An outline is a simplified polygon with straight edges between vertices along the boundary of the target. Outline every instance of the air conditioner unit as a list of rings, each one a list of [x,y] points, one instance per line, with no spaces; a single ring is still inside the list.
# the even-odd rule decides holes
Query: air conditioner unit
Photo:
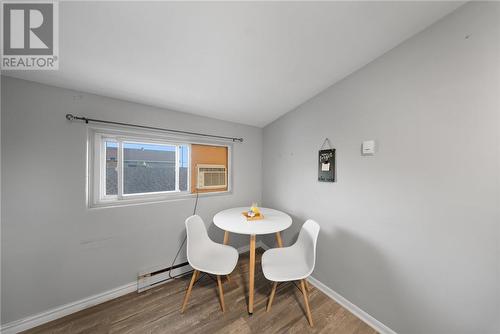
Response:
[[[227,173],[226,166],[222,165],[218,165],[198,164],[197,167],[197,189],[214,189],[223,188],[227,187]]]

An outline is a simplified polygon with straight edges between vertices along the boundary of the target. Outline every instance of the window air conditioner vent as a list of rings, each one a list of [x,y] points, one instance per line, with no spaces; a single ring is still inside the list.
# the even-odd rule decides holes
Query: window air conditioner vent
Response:
[[[199,164],[201,165],[197,165],[197,174],[198,178],[197,181],[197,189],[210,189],[225,188],[227,185],[227,171],[225,165],[203,165]]]

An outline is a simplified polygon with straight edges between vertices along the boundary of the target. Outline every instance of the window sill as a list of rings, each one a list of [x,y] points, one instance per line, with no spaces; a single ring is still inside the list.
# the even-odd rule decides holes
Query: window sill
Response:
[[[91,209],[107,208],[116,207],[150,204],[176,201],[185,200],[196,198],[196,193],[174,193],[176,194],[171,194],[159,196],[160,195],[152,196],[146,196],[138,198],[132,198],[117,200],[101,201],[94,203],[89,202],[88,208]],[[208,197],[223,196],[232,195],[232,190],[228,190],[224,191],[212,192],[198,194],[199,197]]]

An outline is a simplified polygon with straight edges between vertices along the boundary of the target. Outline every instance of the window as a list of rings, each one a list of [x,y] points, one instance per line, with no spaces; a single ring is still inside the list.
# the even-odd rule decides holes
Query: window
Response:
[[[201,144],[184,140],[180,141],[175,138],[171,138],[141,134],[141,135],[123,132],[92,130],[90,137],[93,141],[92,162],[90,168],[92,180],[89,184],[91,188],[89,192],[92,197],[89,203],[96,206],[122,204],[175,198],[181,196],[188,196],[194,193],[227,192],[229,188],[229,176],[228,169],[230,146]]]

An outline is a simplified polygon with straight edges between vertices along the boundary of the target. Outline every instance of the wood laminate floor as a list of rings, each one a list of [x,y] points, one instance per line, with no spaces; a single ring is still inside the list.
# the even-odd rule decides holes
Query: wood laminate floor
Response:
[[[262,250],[258,248],[256,259],[255,302],[253,316],[247,314],[248,253],[240,255],[240,260],[229,281],[224,281],[224,293],[226,310],[224,314],[220,311],[216,282],[206,275],[195,285],[187,308],[184,314],[180,314],[181,305],[190,276],[183,277],[142,293],[132,293],[34,328],[24,333],[201,333],[207,334],[216,333],[317,333],[376,334],[374,330],[310,284],[310,304],[315,328],[309,327],[305,313],[302,294],[292,283],[280,284],[277,290],[272,309],[268,314],[265,309],[272,283],[263,276],[260,265],[260,257]]]

